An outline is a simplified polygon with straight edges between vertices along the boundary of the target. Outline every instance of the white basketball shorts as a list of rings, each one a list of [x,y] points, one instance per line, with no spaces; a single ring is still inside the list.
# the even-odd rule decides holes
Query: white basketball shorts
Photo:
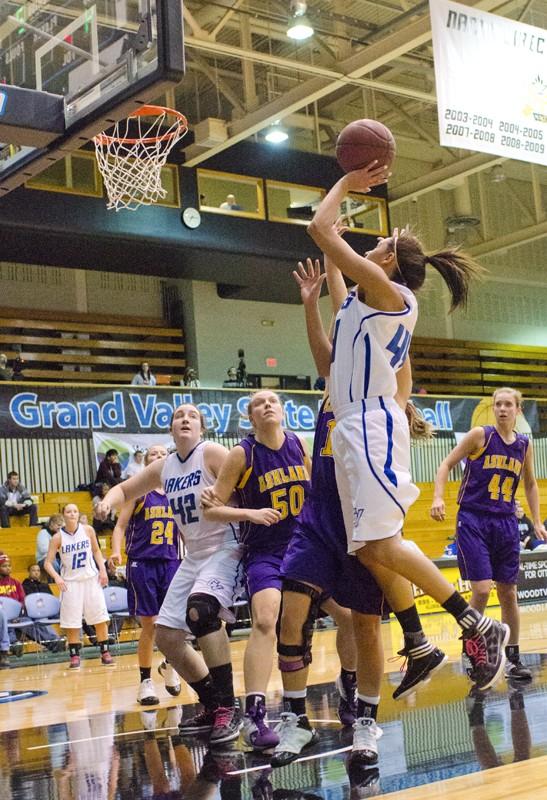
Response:
[[[186,621],[187,603],[190,594],[199,593],[211,595],[219,601],[221,608],[218,616],[228,622],[234,622],[234,616],[229,609],[242,591],[243,572],[242,565],[242,547],[236,543],[231,543],[210,554],[200,557],[199,553],[186,554],[172,580],[157,618],[156,624],[171,628],[183,630],[190,633]]]
[[[67,591],[61,593],[61,599],[60,622],[61,628],[80,629],[83,617],[88,625],[95,625],[99,623],[109,621],[103,590],[99,583],[97,574],[95,576],[82,580],[66,581]]]
[[[348,542],[348,552],[352,553],[359,549],[368,541],[379,540],[391,537],[401,531],[406,512],[419,496],[419,490],[412,482],[410,471],[410,435],[405,413],[393,399],[376,397],[354,403],[337,410],[336,423],[332,436],[333,451],[337,484],[342,506]]]

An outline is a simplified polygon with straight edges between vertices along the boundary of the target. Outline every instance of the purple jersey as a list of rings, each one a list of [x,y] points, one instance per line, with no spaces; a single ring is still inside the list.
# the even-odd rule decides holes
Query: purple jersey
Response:
[[[132,560],[152,559],[173,560],[180,560],[180,536],[166,494],[155,491],[151,491],[138,501],[126,529],[126,554]]]
[[[246,458],[246,470],[237,487],[241,507],[257,509],[270,507],[278,510],[281,514],[280,522],[270,527],[246,522],[240,524],[241,541],[245,544],[250,552],[275,552],[285,549],[292,536],[296,520],[302,509],[310,485],[308,472],[305,464],[303,444],[295,433],[285,432],[284,444],[277,450],[273,450],[258,442],[253,433],[238,443],[244,449]]]
[[[529,441],[527,436],[517,433],[514,443],[507,444],[501,437],[494,426],[484,426],[485,443],[478,453],[468,457],[458,497],[458,502],[462,509],[471,510],[491,514],[515,514],[514,496],[520,479]]]

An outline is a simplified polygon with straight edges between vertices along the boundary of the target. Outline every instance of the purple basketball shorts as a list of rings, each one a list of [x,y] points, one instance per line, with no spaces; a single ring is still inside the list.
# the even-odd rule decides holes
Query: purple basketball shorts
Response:
[[[491,580],[507,584],[516,584],[518,580],[520,544],[518,522],[515,515],[484,513],[461,509],[458,511],[456,535],[458,567],[463,578],[472,581]]]
[[[169,560],[161,559],[133,560],[128,558],[126,573],[128,588],[128,606],[130,614],[145,617],[158,615],[160,609],[172,579],[179,567],[180,561],[173,559]]]

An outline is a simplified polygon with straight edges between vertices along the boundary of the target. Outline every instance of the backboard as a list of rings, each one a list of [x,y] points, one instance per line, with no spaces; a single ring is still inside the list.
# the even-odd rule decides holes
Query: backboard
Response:
[[[180,82],[184,73],[184,55],[181,0],[20,0],[0,0],[0,196],[39,172],[66,153],[80,147],[95,135],[143,104],[158,98],[167,88]]]

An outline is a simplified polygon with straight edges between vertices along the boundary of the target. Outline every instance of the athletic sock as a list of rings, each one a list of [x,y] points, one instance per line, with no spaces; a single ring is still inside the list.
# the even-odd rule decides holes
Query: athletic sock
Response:
[[[253,707],[261,703],[261,704],[265,705],[265,694],[258,692],[253,692],[246,695],[245,702],[245,713],[248,714]]]
[[[520,649],[518,644],[516,645],[507,645],[505,649],[505,654],[508,660],[512,662],[515,662],[519,660],[520,653]]]
[[[366,717],[376,720],[377,716],[378,706],[380,700],[380,696],[367,696],[362,694],[358,694],[357,705],[357,718]]]
[[[210,674],[207,674],[204,678],[196,682],[189,682],[190,687],[195,691],[198,696],[199,700],[204,707],[209,710],[218,707],[217,695],[213,680]]]
[[[342,681],[347,682],[351,684],[356,684],[356,670],[347,670],[342,667],[340,674]]]
[[[98,642],[100,650],[101,655],[109,651],[109,644],[108,640],[103,640],[105,641]]]
[[[140,678],[141,682],[143,681],[151,678],[151,667],[139,667],[140,674]]]
[[[460,594],[455,591],[441,606],[454,617],[463,630],[468,630],[475,627],[483,618],[481,614],[476,609],[472,608]]]
[[[402,629],[404,637],[404,646],[407,651],[420,646],[420,658],[427,655],[435,649],[428,641],[423,630],[416,606],[412,606],[404,610],[394,613]]]
[[[232,664],[229,662],[225,664],[210,668],[210,674],[216,691],[218,702],[220,706],[229,708],[235,706],[235,699],[233,687],[233,681]]]
[[[298,716],[306,715],[306,699],[307,691],[305,688],[304,690],[284,691],[283,696],[283,702],[284,710],[295,714]]]
[[[77,656],[79,656],[80,653],[81,643],[78,642],[73,644],[69,642],[69,653],[70,657]]]

